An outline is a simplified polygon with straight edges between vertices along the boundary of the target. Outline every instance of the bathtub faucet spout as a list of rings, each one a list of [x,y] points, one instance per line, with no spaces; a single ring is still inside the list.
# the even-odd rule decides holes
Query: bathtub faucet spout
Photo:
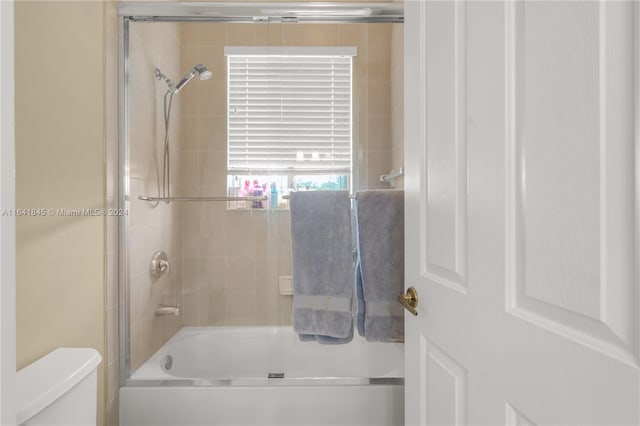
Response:
[[[179,306],[167,305],[160,304],[156,307],[155,314],[156,316],[160,316],[169,315],[179,316],[180,314]]]

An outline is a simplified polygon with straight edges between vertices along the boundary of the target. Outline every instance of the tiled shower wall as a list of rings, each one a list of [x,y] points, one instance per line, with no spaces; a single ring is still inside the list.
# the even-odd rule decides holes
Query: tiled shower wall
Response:
[[[393,25],[391,33],[391,138],[392,160],[392,169],[397,170],[404,165],[404,103],[404,44],[403,27],[400,25]],[[398,190],[403,188],[403,177],[396,179],[395,186]]]
[[[379,182],[379,176],[391,171],[393,154],[391,141],[392,127],[391,61],[392,24],[257,24],[183,23],[181,27],[181,73],[201,62],[213,70],[213,77],[206,81],[194,81],[181,92],[181,195],[198,196],[226,195],[226,63],[223,46],[354,46],[358,48],[353,70],[354,132],[354,189],[389,188],[388,184]],[[235,211],[218,202],[202,202],[182,205],[183,319],[184,325],[289,325],[291,321],[291,297],[278,295],[278,277],[291,275],[289,220],[288,211]]]
[[[166,74],[174,79],[181,75],[180,58],[180,36],[179,25],[174,23],[162,23],[146,24],[130,24],[129,87],[129,165],[130,183],[129,224],[129,278],[131,359],[131,370],[134,371],[145,361],[182,326],[182,316],[155,316],[155,309],[158,304],[182,305],[181,256],[181,207],[179,203],[157,204],[138,200],[139,195],[158,196],[161,179],[164,131],[163,110],[163,98],[168,86],[154,78],[154,68],[158,67]],[[170,272],[157,279],[148,272],[152,255],[158,249],[167,253],[170,264]],[[180,139],[180,98],[176,95],[173,104],[169,138],[175,146]],[[180,149],[171,150],[171,164],[172,191],[177,192],[180,173]]]

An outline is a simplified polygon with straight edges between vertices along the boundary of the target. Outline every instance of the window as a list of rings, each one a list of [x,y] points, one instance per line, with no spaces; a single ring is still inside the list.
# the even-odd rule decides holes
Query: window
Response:
[[[229,47],[224,50],[228,60],[228,152],[227,156],[228,186],[230,195],[267,195],[271,197],[268,208],[276,208],[282,205],[280,198],[291,190],[310,189],[349,189],[352,169],[352,56],[356,53],[356,48],[263,48]],[[263,203],[251,203],[252,208],[266,208]]]

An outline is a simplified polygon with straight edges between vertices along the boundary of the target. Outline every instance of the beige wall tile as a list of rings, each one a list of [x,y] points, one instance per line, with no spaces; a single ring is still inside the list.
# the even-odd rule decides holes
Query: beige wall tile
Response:
[[[198,175],[199,173],[198,183],[202,189],[208,189],[210,192],[210,196],[217,196],[224,195],[226,191],[226,156],[221,151],[202,151],[198,153]],[[201,191],[201,195],[205,195],[206,191]]]
[[[369,70],[368,49],[362,48],[358,50],[357,55],[353,59],[353,74],[352,72],[354,82],[367,82],[369,74]]]
[[[181,311],[181,315],[183,322],[185,326],[198,326],[198,294],[195,290],[194,292],[183,293],[183,302]]]
[[[392,165],[393,169],[397,170],[404,165],[404,104],[404,77],[403,72],[404,68],[403,29],[401,25],[393,25],[392,29],[391,52],[391,107],[392,111],[391,120],[392,160]],[[403,178],[401,177],[395,181],[395,188],[403,188]]]
[[[226,325],[233,325],[242,326],[255,325],[257,321],[257,313],[256,309],[257,305],[257,295],[255,291],[228,289],[226,292],[225,315],[225,321]]]
[[[254,44],[254,39],[253,24],[226,24],[226,39],[225,44],[231,46],[249,46]]]
[[[347,25],[340,25],[339,28],[340,44],[344,46],[354,46],[358,47],[358,51],[359,53],[361,48],[367,48],[368,44],[368,24],[349,24]]]
[[[284,326],[288,326],[292,325],[292,312],[293,298],[290,296],[282,296],[280,299],[280,310],[279,315],[280,313],[279,325]]]
[[[236,291],[240,290],[247,291],[256,291],[256,262],[255,257],[237,257],[231,256],[227,258],[227,289]]]
[[[368,82],[368,113],[372,116],[389,115],[391,111],[390,106],[390,82]]]
[[[200,92],[198,98],[198,115],[213,116],[226,115],[226,82],[212,79],[204,81],[198,81],[199,85],[198,87],[195,83],[192,87],[197,87]]]
[[[187,186],[197,186],[199,182],[198,173],[198,164],[199,164],[197,151],[187,151],[182,153],[181,159],[182,163],[180,179],[181,184]]]
[[[368,151],[391,151],[391,117],[387,115],[388,116],[371,116],[368,122]]]
[[[393,24],[373,24],[369,26],[368,37],[368,48],[380,48],[389,49],[391,42],[391,28]]]
[[[226,257],[219,256],[221,257],[202,257],[198,258],[198,288],[218,289],[222,289],[226,287],[227,278]]]
[[[227,119],[225,115],[219,116],[199,116],[197,121],[198,143],[198,149],[201,151],[218,151],[221,157],[226,158],[227,144]]]
[[[373,189],[382,188],[389,188],[389,184],[380,181],[378,176],[388,173],[391,169],[391,156],[389,151],[375,151],[377,152],[368,151],[368,188]]]
[[[213,289],[210,293],[210,301],[209,324],[206,325],[216,326],[220,326],[227,325],[225,320],[226,310],[226,303],[227,297],[225,289]]]
[[[183,74],[185,73],[198,62],[198,54],[200,47],[196,44],[190,44],[186,45],[183,45],[180,50],[180,67],[179,74],[175,75],[167,75],[176,84],[179,82]],[[184,92],[181,90],[180,99],[184,99],[185,97]],[[165,75],[167,72],[164,70],[161,71],[165,71]]]
[[[269,24],[268,27],[269,33],[268,38],[270,46],[279,46],[283,45],[283,24]]]
[[[310,24],[306,25],[294,24],[285,24],[283,27],[283,44],[286,46],[338,46],[340,43],[339,25],[321,24]]]
[[[369,115],[356,115],[354,121],[354,127],[357,131],[357,137],[356,142],[354,145],[354,152],[356,152],[364,150],[368,150],[369,140]],[[354,158],[354,162],[358,162],[359,158]]]
[[[196,24],[189,24],[192,25],[196,25],[198,34],[198,44],[202,46],[204,45],[223,44],[225,43],[226,32],[226,28],[227,24],[221,23],[200,23]]]
[[[359,115],[357,116],[367,115],[369,110],[368,105],[368,84],[365,82],[353,82],[353,115]]]
[[[235,257],[241,256],[245,257],[250,256],[254,256],[256,244],[254,222],[251,211],[229,211],[227,222],[229,233],[227,247],[227,255]]]
[[[212,256],[227,256],[227,243],[230,231],[227,220],[227,214],[226,209],[223,203],[205,202],[199,206],[200,212],[199,221],[198,252],[199,256],[209,257]]]
[[[182,263],[182,287],[183,293],[187,293],[196,292],[198,288],[198,257],[185,257],[183,254]]]
[[[193,115],[188,116],[183,114],[180,118],[180,123],[181,135],[178,139],[180,143],[180,150],[185,151],[198,152],[198,146],[197,117]],[[183,154],[180,159],[183,165],[182,169],[186,166],[188,167],[189,165],[184,158]],[[185,181],[181,180],[180,184],[184,185],[188,185]]]
[[[390,62],[390,49],[386,48],[370,48],[368,51],[368,67],[369,71],[368,78],[369,82],[378,81],[390,81],[390,73],[391,69]]]
[[[197,302],[198,310],[197,322],[199,326],[204,326],[208,325],[211,321],[212,314],[211,303],[211,289],[207,288],[202,288],[198,290],[198,298]]]
[[[254,44],[258,46],[268,46],[270,43],[269,32],[270,34],[269,24],[253,24],[254,38]]]
[[[179,23],[180,29],[180,41],[183,46],[190,45],[194,45],[198,44],[198,33],[197,24],[191,23]]]

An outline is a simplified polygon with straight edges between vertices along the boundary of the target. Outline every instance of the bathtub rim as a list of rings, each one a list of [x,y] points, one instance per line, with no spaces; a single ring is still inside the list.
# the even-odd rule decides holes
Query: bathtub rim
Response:
[[[182,378],[172,379],[132,379],[126,380],[124,387],[133,387],[137,388],[154,387],[291,387],[296,386],[300,387],[319,386],[364,386],[393,385],[404,386],[405,379],[400,377],[382,377],[376,378],[346,377],[305,377],[301,378],[250,378],[228,379],[186,379]]]

